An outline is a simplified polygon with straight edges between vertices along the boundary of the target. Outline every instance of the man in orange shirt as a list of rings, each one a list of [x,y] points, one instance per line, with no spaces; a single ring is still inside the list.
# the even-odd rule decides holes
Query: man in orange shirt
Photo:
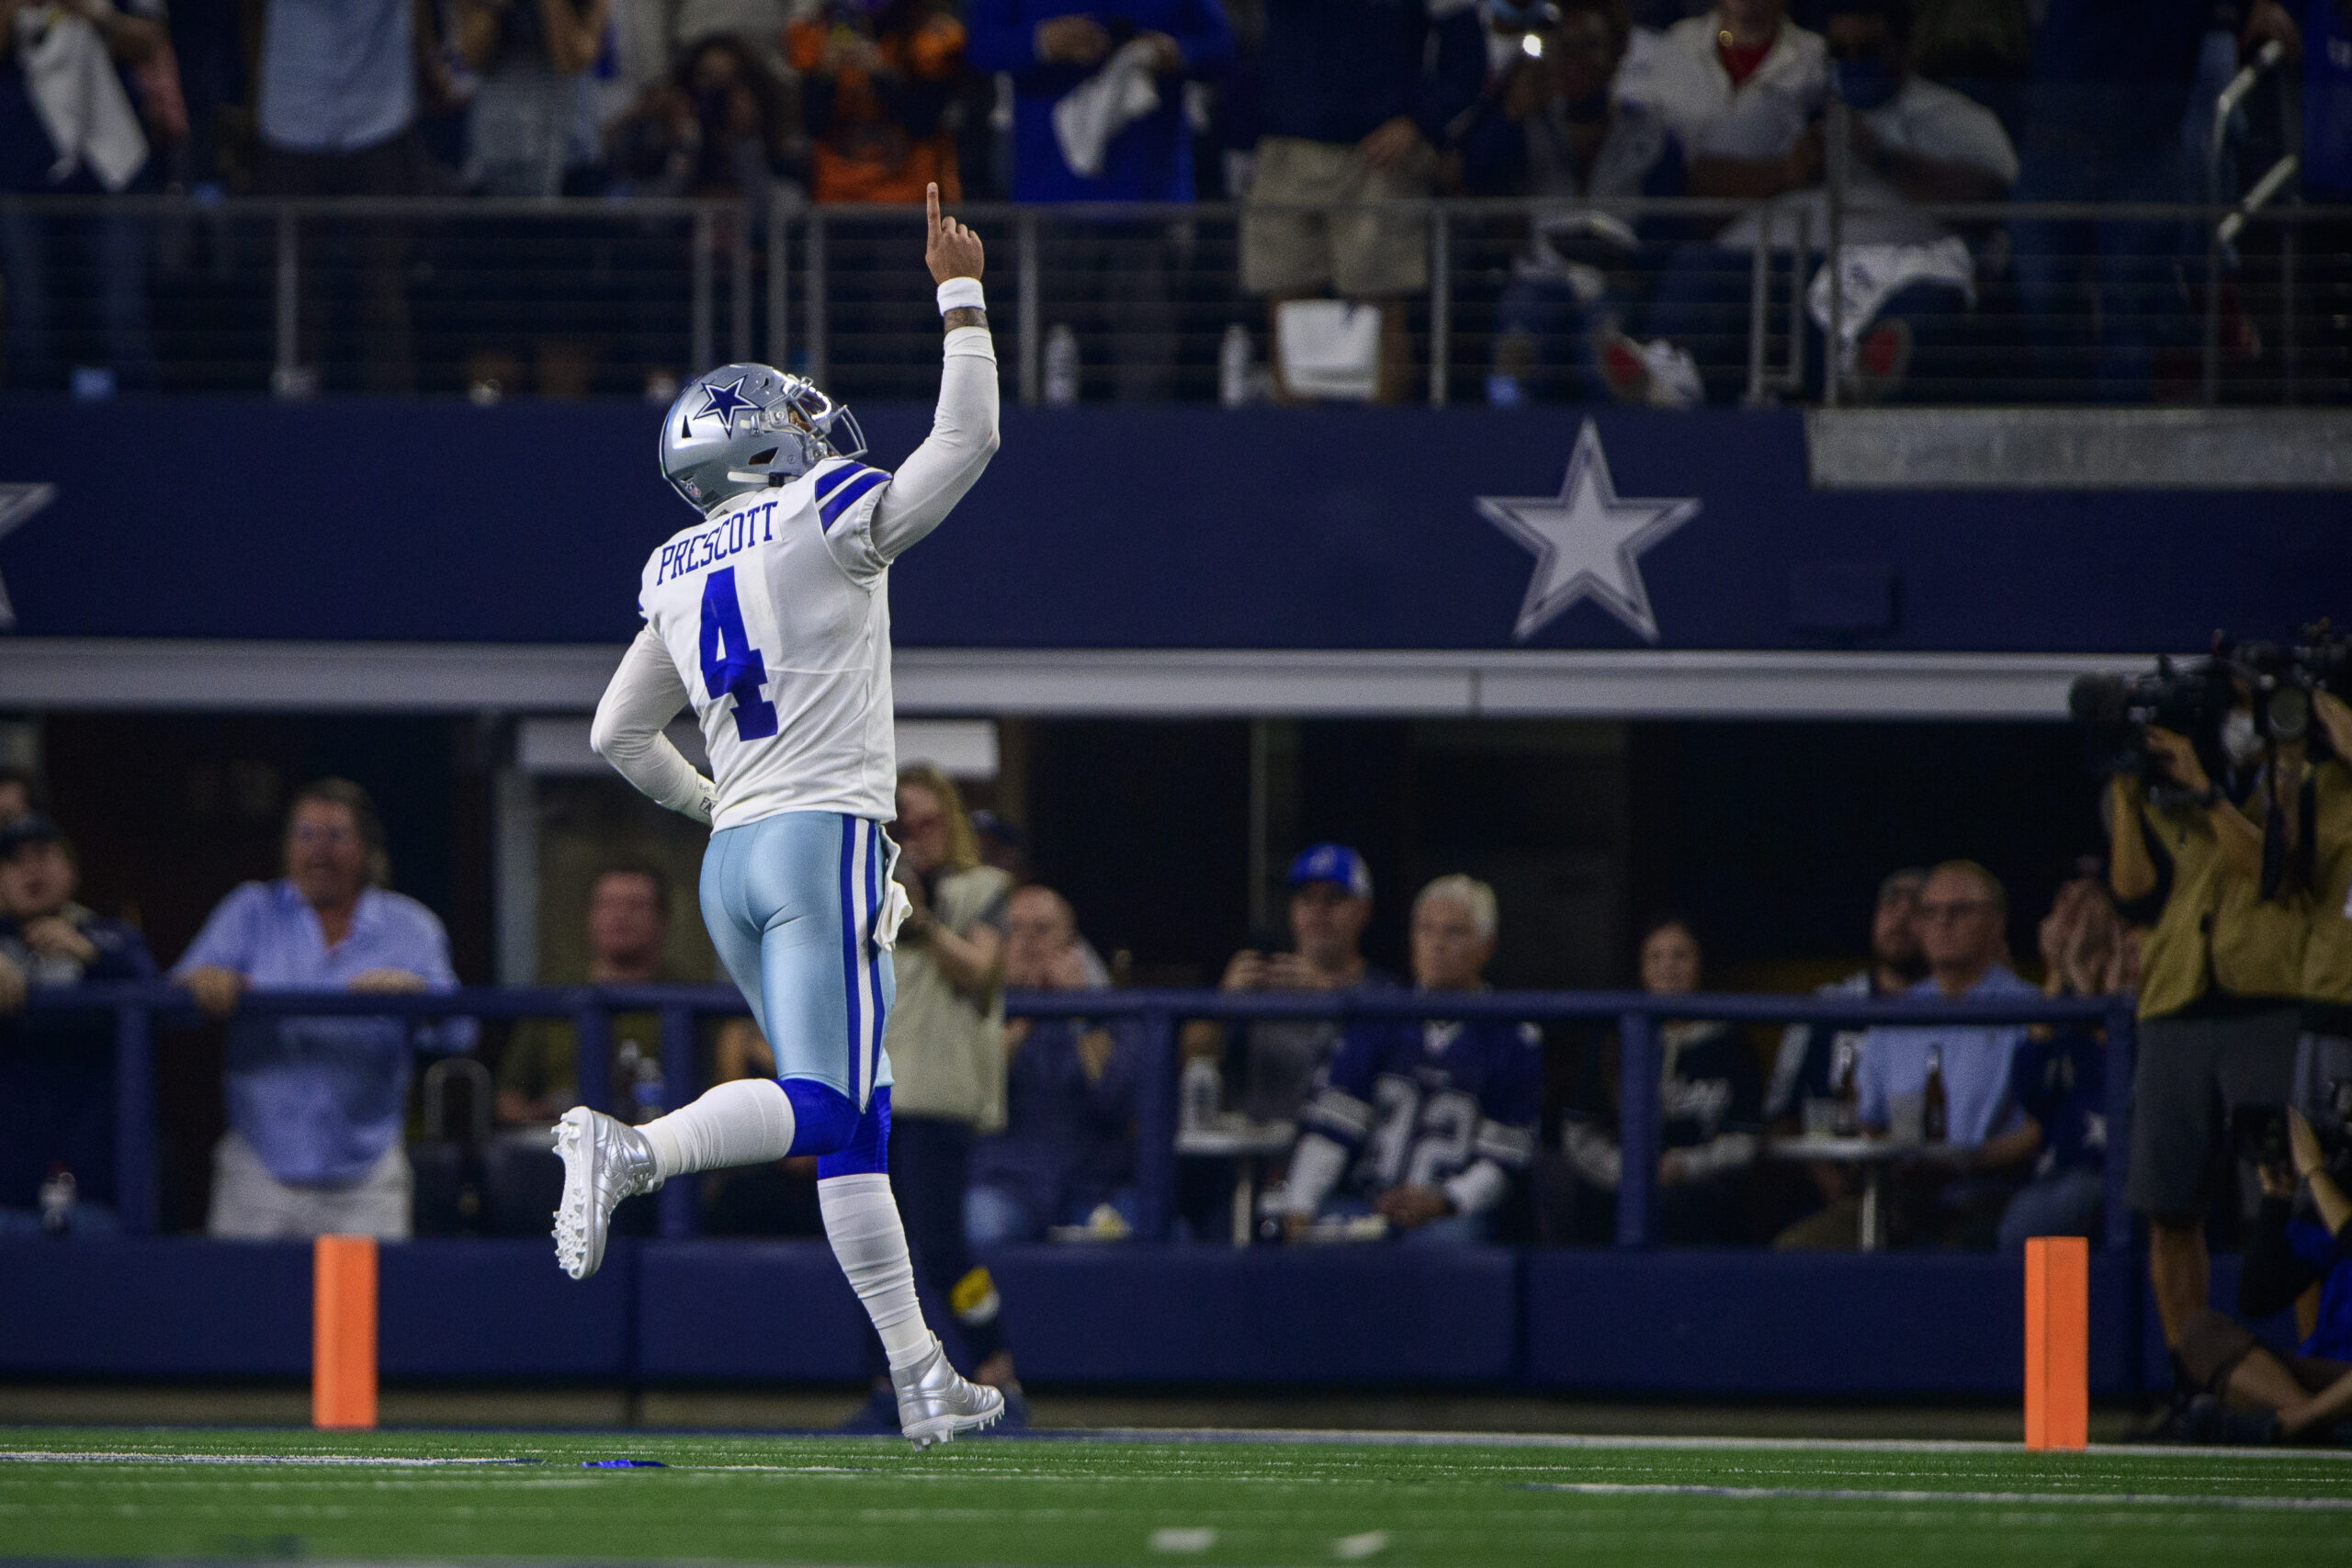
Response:
[[[936,0],[832,0],[823,11],[791,21],[786,32],[789,62],[802,76],[805,121],[812,140],[813,195],[818,202],[919,202],[934,181],[946,200],[961,197],[954,136],[942,121],[963,70],[966,34],[960,22],[938,10]]]

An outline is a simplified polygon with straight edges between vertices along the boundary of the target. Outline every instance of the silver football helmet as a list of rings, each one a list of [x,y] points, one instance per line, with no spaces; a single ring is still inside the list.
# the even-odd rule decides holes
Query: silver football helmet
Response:
[[[748,491],[798,477],[830,457],[858,457],[867,449],[855,417],[805,378],[759,364],[729,364],[690,380],[665,415],[658,448],[663,478],[699,513]]]

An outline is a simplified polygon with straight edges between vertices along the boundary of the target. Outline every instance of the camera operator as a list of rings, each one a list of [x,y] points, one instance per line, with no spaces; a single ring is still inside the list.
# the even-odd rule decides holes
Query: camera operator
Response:
[[[2341,1133],[2351,1107],[2339,1103],[2339,1097],[2352,1092],[2352,706],[2324,690],[2312,693],[2312,718],[2331,754],[2310,767],[2293,808],[2285,815],[2307,846],[2300,870],[2310,893],[2309,923],[2303,959],[2303,1034],[2299,1043],[2290,1103]]]
[[[2168,1345],[2177,1349],[2189,1317],[2208,1303],[2210,1269],[2203,1224],[2227,1112],[2241,1105],[2280,1105],[2288,1096],[2299,1032],[2305,919],[2299,897],[2266,900],[2262,896],[2263,829],[2213,784],[2189,739],[2170,729],[2149,726],[2142,767],[2112,777],[2108,800],[2110,884],[2126,920],[2145,925],[2127,1190],[2132,1207],[2150,1219],[2150,1280]],[[2219,728],[2223,750],[2238,773],[2252,768],[2263,742],[2253,732],[2251,702],[2243,692]],[[2273,768],[2267,786],[2275,793],[2283,768]]]
[[[2190,1441],[2352,1438],[2352,1206],[2309,1121],[2292,1111],[2283,1113],[2284,1146],[2258,1166],[2264,1200],[2245,1255],[2238,1305],[2241,1314],[2254,1318],[2276,1313],[2316,1292],[2316,1311],[2298,1354],[2280,1356],[2264,1347],[2237,1320],[2202,1306],[2185,1322],[2178,1353],[2193,1384],[2205,1397],[2192,1402],[2177,1434]],[[2294,1201],[2300,1185],[2310,1191],[2310,1214],[2298,1213]],[[2253,1422],[2232,1418],[2231,1411],[2255,1413]]]

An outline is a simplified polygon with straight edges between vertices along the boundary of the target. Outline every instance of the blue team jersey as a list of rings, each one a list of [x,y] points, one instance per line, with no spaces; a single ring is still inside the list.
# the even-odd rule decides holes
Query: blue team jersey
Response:
[[[1350,1027],[1303,1115],[1305,1125],[1339,1142],[1355,1154],[1346,1183],[1355,1190],[1377,1193],[1402,1183],[1436,1187],[1484,1157],[1511,1171],[1525,1168],[1533,1154],[1539,1109],[1541,1033],[1533,1024],[1487,1021],[1453,1022],[1394,1020]]]

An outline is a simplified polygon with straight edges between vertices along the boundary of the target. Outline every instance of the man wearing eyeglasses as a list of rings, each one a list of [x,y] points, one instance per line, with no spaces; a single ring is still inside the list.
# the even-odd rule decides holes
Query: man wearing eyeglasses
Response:
[[[1858,1069],[1858,1116],[1867,1133],[1919,1138],[1931,1061],[1941,1081],[1948,1113],[1943,1148],[1927,1154],[1895,1183],[1894,1239],[1989,1246],[2006,1201],[2026,1175],[2040,1145],[2041,1131],[2019,1109],[2010,1093],[2011,1060],[2027,1032],[2023,1025],[1931,1025],[1872,1028],[1862,1049]],[[1973,862],[1952,860],[1932,869],[1918,897],[1916,920],[1929,976],[1903,994],[1909,998],[1947,1000],[2038,998],[2039,991],[2014,974],[2006,963],[2007,890],[1991,873]]]
[[[247,1018],[229,1022],[225,1082],[229,1129],[216,1147],[208,1231],[216,1236],[260,1241],[348,1232],[397,1239],[410,1235],[412,1175],[401,1137],[410,1069],[411,1026],[391,1017]],[[220,902],[173,974],[209,1017],[231,1020],[245,990],[345,990],[384,994],[452,989],[456,984],[442,923],[423,904],[383,887],[389,874],[381,822],[366,790],[349,781],[327,778],[300,790],[288,818],[282,880],[243,884]],[[463,1051],[473,1042],[470,1020],[416,1029],[417,1043]]]

